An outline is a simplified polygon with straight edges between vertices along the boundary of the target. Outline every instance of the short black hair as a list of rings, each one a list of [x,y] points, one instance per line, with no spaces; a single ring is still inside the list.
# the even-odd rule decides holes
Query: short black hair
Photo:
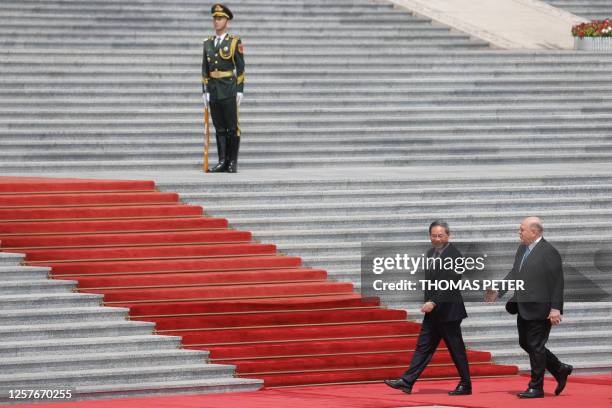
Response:
[[[435,227],[439,226],[444,228],[447,235],[448,234],[450,233],[450,229],[448,223],[444,221],[440,220],[436,220],[432,222],[429,227],[429,234],[431,234],[432,229]]]

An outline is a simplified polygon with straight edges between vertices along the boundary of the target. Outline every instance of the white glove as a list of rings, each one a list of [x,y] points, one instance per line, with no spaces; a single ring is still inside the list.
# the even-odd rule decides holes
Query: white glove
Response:
[[[236,101],[238,106],[240,106],[241,102],[243,98],[243,93],[237,93]]]
[[[208,93],[204,93],[203,92],[202,97],[204,104],[205,107],[208,107],[210,99],[210,94]]]

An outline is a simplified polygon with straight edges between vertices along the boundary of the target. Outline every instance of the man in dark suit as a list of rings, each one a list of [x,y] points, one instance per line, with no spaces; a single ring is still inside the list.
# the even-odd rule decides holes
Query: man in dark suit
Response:
[[[512,269],[503,280],[524,280],[524,290],[515,292],[506,305],[508,312],[517,315],[517,325],[520,345],[529,355],[531,370],[531,380],[526,391],[516,394],[521,398],[540,398],[544,396],[543,388],[544,376],[546,369],[554,376],[558,383],[554,394],[559,395],[563,390],[573,367],[563,363],[549,350],[545,347],[552,326],[560,323],[563,310],[563,301],[564,279],[560,253],[542,236],[544,230],[541,220],[536,217],[526,217],[520,225],[519,233],[521,244],[516,253]],[[496,298],[504,295],[505,291],[496,292],[488,291],[486,297],[487,302],[493,302]]]
[[[449,291],[431,290],[426,290],[424,294],[425,302],[421,309],[424,315],[420,333],[410,366],[400,379],[392,380],[384,380],[386,385],[410,394],[414,384],[432,358],[441,339],[443,339],[453,360],[461,379],[455,390],[449,392],[449,395],[468,395],[472,393],[472,389],[467,357],[460,326],[462,321],[467,316],[460,290],[454,289]],[[456,264],[455,259],[463,257],[453,244],[449,243],[450,231],[447,223],[440,221],[434,221],[429,228],[430,239],[433,245],[426,255],[428,259],[435,259],[429,263],[425,273],[425,279],[435,283],[444,280],[458,282],[461,278],[461,274],[455,272],[454,268],[444,267],[450,264],[449,259],[453,260],[452,265]]]

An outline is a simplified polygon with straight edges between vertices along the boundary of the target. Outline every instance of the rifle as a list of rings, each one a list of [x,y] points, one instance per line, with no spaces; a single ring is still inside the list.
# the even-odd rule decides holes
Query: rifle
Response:
[[[207,103],[204,108],[204,119],[205,141],[204,154],[203,167],[203,171],[207,173],[208,171],[208,162],[209,148],[210,136],[209,113],[209,109]]]

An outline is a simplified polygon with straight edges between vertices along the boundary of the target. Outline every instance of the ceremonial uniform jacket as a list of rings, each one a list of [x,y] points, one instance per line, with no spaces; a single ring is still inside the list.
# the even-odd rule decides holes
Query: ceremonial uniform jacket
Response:
[[[217,48],[215,48],[215,36],[210,36],[204,41],[203,46],[202,78],[203,92],[210,93],[210,101],[212,102],[229,98],[236,98],[236,93],[243,93],[245,75],[244,74],[245,67],[243,49],[240,37],[228,33]]]

